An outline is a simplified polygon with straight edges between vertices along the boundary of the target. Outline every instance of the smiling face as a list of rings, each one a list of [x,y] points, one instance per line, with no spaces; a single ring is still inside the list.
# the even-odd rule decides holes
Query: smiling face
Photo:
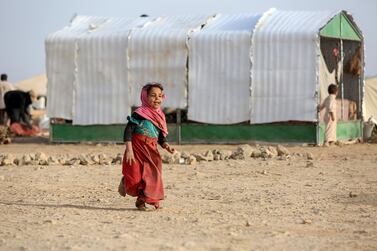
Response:
[[[160,108],[161,102],[162,104],[163,97],[163,93],[161,89],[157,87],[151,87],[149,91],[148,92],[148,104],[149,104],[151,108],[156,109]]]

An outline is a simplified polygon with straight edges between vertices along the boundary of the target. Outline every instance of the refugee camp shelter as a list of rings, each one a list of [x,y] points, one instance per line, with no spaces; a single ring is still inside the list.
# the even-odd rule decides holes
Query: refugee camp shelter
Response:
[[[364,74],[364,48],[362,34],[349,13],[342,11],[337,12],[321,11],[283,11],[272,9],[262,13],[250,13],[235,15],[216,14],[195,16],[167,17],[109,18],[76,16],[69,26],[48,36],[46,40],[47,75],[49,83],[48,96],[48,113],[51,120],[51,140],[58,142],[85,141],[121,141],[126,118],[136,106],[140,105],[139,96],[141,87],[147,82],[161,82],[165,87],[167,97],[164,110],[169,122],[170,140],[182,143],[198,142],[205,143],[235,143],[257,141],[323,143],[324,127],[321,114],[317,112],[317,106],[327,95],[328,84],[335,83],[340,87],[338,99],[338,139],[362,138],[362,105]]]
[[[372,77],[366,78],[365,83],[364,94],[363,115],[364,121],[367,121],[372,118],[377,122],[377,77],[376,76]]]

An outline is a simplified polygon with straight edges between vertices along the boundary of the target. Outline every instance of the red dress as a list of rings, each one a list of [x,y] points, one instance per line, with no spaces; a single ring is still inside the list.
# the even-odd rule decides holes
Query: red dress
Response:
[[[124,178],[124,185],[126,193],[131,196],[138,197],[137,199],[153,205],[158,205],[159,201],[164,199],[164,193],[162,177],[162,160],[157,148],[157,138],[150,137],[140,134],[132,134],[132,144],[135,161],[131,165],[126,162],[126,156],[124,155],[122,167],[122,171]]]

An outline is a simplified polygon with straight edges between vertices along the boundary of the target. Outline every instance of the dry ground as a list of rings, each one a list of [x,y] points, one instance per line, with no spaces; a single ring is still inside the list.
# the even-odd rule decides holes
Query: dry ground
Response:
[[[304,156],[297,156],[291,160],[263,159],[231,160],[202,163],[193,166],[183,165],[164,165],[164,178],[166,198],[163,202],[163,209],[151,212],[135,211],[133,197],[122,198],[116,193],[121,171],[121,166],[10,166],[0,167],[0,250],[290,250],[377,250],[377,144],[357,144],[344,146],[321,147],[287,146],[291,153],[313,153],[313,167]],[[43,152],[49,155],[91,153],[105,153],[114,155],[124,151],[123,145],[52,145],[41,142],[37,144],[20,140],[12,145],[0,145],[0,153],[10,153],[17,155],[34,152]],[[188,145],[175,147],[180,151],[199,152],[216,148],[233,150],[237,146]]]

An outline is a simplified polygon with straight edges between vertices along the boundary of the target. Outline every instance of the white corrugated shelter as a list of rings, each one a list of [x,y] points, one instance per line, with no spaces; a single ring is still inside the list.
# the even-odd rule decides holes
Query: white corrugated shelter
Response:
[[[80,36],[77,40],[77,47],[79,51],[77,54],[76,79],[74,86],[74,108],[73,124],[87,125],[94,124],[121,124],[127,122],[126,115],[130,113],[131,109],[129,92],[127,64],[127,56],[128,41],[131,30],[143,27],[151,18],[109,18],[102,24],[98,26],[92,26],[91,31],[84,36]]]
[[[186,43],[190,34],[196,30],[200,29],[212,16],[204,15],[196,16],[162,17],[142,29],[133,31],[130,38],[128,50],[129,62],[129,84],[131,88],[131,105],[138,106],[141,104],[139,94],[142,86],[148,82],[159,82],[164,84],[167,98],[163,106],[183,109],[187,107],[187,66],[188,52]]]
[[[167,108],[188,109],[188,120],[213,124],[233,124],[248,121],[253,124],[293,121],[318,122],[317,106],[322,82],[329,82],[330,75],[319,76],[320,68],[324,65],[320,49],[320,31],[338,12],[279,11],[274,9],[261,14],[215,15],[145,18],[113,18],[76,16],[69,26],[49,36],[46,40],[46,63],[48,82],[48,116],[52,118],[62,118],[71,120],[74,125],[109,124],[124,124],[131,111],[131,107],[140,105],[139,93],[142,86],[148,82],[160,82],[164,85],[167,98],[163,105]]]
[[[200,31],[192,34],[189,43],[189,78],[188,119],[199,122],[217,124],[230,124],[248,121],[250,116],[250,72],[251,64],[250,59],[251,37],[255,26],[262,15],[257,14],[224,15],[218,14],[216,18],[207,25]]]
[[[107,20],[107,18],[99,17],[76,16],[68,26],[48,36],[45,41],[46,57],[46,69],[48,81],[48,95],[47,100],[48,116],[52,118],[62,118],[70,120],[73,119],[73,86],[75,79],[76,58],[77,54],[76,42],[77,38],[86,34],[89,32],[89,25],[98,26]]]
[[[318,62],[320,53],[319,48],[319,30],[338,13],[324,11],[320,12],[296,11],[278,11],[276,10],[260,25],[256,29],[253,36],[252,47],[252,65],[251,72],[252,80],[251,113],[250,120],[251,124],[276,122],[293,120],[300,121],[317,121],[317,113],[316,108],[318,101],[317,93],[319,88],[317,79],[318,71]]]

